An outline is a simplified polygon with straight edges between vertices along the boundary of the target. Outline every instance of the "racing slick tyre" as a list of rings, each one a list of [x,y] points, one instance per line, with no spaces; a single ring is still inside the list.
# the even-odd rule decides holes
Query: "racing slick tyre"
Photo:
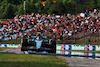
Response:
[[[51,40],[51,47],[53,50],[47,52],[50,53],[56,53],[56,41],[55,40]]]
[[[23,39],[21,51],[24,51],[23,47],[27,46],[28,44],[28,42],[26,41],[28,41],[26,37],[23,38]]]

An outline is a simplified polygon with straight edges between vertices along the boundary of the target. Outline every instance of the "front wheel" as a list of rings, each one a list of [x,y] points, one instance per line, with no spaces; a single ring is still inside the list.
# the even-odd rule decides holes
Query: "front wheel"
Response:
[[[28,51],[24,51],[24,54],[29,54],[29,52]]]

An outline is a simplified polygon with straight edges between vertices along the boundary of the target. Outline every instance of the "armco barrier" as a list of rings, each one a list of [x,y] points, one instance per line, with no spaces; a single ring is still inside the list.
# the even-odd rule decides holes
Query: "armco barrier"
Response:
[[[90,51],[100,51],[100,46],[98,45],[85,45],[73,44],[57,44],[56,46],[56,50],[80,50],[85,51],[83,50]]]
[[[0,44],[0,47],[4,47],[13,48],[21,48],[21,44]]]
[[[80,55],[84,56],[86,54],[83,52],[73,52],[72,50],[71,55]]]
[[[85,53],[85,56],[95,56],[95,53],[89,52],[91,53]],[[96,59],[93,57],[87,57],[85,58],[92,59]],[[100,55],[99,54],[99,56],[100,56]]]
[[[69,55],[75,55],[88,56],[100,56],[100,53],[87,52],[80,52],[68,51],[56,51],[56,54],[60,54]],[[90,57],[78,57],[76,58],[80,58],[93,59],[100,59],[100,58]],[[70,57],[72,56],[67,56]]]
[[[95,56],[100,56],[100,53],[95,53]],[[100,61],[100,58],[96,58],[94,59],[99,59]]]

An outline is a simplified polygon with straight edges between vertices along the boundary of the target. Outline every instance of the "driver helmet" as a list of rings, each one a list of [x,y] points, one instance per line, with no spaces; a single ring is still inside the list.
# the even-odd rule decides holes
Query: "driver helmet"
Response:
[[[39,35],[36,39],[36,40],[40,40],[41,38]]]
[[[39,40],[39,37],[37,37],[36,40]]]

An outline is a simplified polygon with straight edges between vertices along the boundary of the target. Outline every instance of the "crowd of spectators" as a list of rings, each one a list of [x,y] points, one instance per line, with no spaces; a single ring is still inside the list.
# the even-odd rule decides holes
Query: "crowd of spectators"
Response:
[[[51,14],[53,15],[46,14],[48,15],[44,14],[34,14],[20,15],[15,16],[14,19],[10,19],[6,21],[2,20],[0,22],[0,40],[4,40],[15,39],[21,38],[24,37],[22,36],[26,34],[28,35],[32,35],[36,36],[38,32],[41,32],[41,35],[44,36],[50,36],[48,37],[53,38],[62,39],[63,37],[65,38],[74,37],[76,34],[76,38],[77,37],[81,38],[82,37],[84,33],[88,32],[93,33],[100,32],[100,17],[98,16],[100,13],[98,9],[94,9],[94,14],[99,14],[95,16],[96,17],[91,16],[92,12],[91,10],[86,10],[86,12],[82,14],[73,15],[71,14],[63,15],[59,15]]]

